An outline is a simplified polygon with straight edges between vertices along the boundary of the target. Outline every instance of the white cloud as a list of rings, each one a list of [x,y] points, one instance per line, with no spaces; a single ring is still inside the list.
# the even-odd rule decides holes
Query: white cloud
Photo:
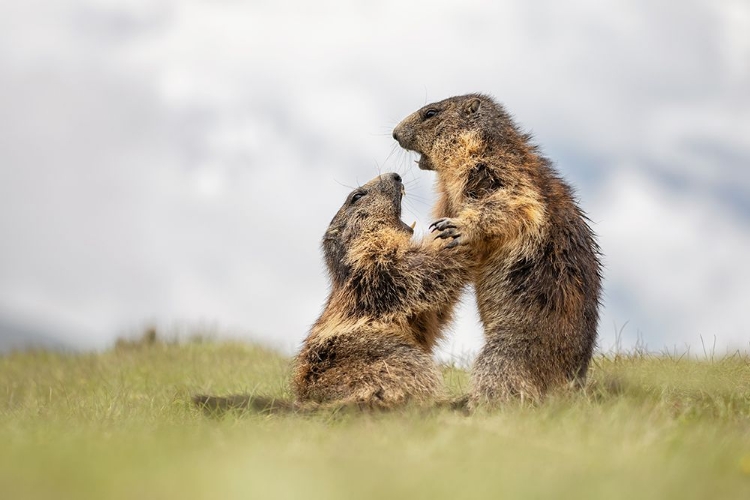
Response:
[[[745,222],[739,220],[715,201],[698,192],[675,191],[660,185],[641,171],[623,166],[608,181],[594,205],[598,218],[597,228],[605,255],[608,294],[605,300],[604,328],[629,321],[629,339],[633,342],[636,330],[652,348],[695,346],[700,346],[700,335],[711,344],[716,335],[718,348],[748,348],[750,340],[745,322],[745,316],[750,298],[747,285],[750,280],[750,268],[746,256],[750,243],[750,233]],[[624,294],[626,300],[615,300]],[[615,337],[609,336],[610,346]]]

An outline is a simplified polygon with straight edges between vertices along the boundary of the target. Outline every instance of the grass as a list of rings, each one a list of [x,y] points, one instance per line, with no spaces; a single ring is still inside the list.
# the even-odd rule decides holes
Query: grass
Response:
[[[251,392],[288,397],[289,360],[257,346],[216,342],[162,343],[152,338],[150,342],[121,343],[111,351],[95,354],[18,353],[0,357],[0,497],[11,499],[56,498],[142,498],[518,498],[750,498],[750,358],[744,355],[705,361],[643,355],[597,357],[586,392],[556,396],[535,407],[513,403],[496,412],[465,416],[446,410],[409,410],[388,414],[257,415],[232,413],[211,418],[189,405],[189,396],[197,391],[218,394]],[[445,367],[446,381],[455,395],[465,391],[469,381],[465,370]]]

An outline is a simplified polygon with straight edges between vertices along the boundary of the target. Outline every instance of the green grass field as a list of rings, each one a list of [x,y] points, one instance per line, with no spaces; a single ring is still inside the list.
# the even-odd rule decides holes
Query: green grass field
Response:
[[[711,362],[639,355],[597,357],[586,392],[557,396],[536,407],[512,404],[495,413],[466,416],[446,410],[409,410],[387,414],[326,413],[309,416],[238,414],[211,417],[192,407],[188,397],[197,391],[218,394],[249,392],[288,397],[289,360],[263,348],[238,343],[194,342],[182,343],[124,344],[108,352],[93,354],[18,353],[0,357],[0,499],[295,498],[609,498],[750,498],[750,358],[738,355]],[[446,380],[454,395],[466,390],[468,378],[464,370],[445,367]]]

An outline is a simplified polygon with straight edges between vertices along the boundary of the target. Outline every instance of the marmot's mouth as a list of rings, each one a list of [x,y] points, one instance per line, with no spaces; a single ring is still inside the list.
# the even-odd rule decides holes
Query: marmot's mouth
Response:
[[[409,234],[413,234],[416,221],[410,226],[405,223],[401,218],[402,212],[402,201],[405,194],[405,187],[401,184],[401,189],[399,193],[396,201],[397,217],[401,225],[401,229]]]
[[[410,234],[413,234],[414,232],[414,228],[416,224],[416,221],[410,226],[405,223],[406,222],[400,221],[402,226],[402,229],[406,232]]]
[[[432,164],[430,160],[426,155],[422,154],[421,153],[419,160],[415,161],[417,162],[419,168],[423,170],[434,170],[434,166]]]

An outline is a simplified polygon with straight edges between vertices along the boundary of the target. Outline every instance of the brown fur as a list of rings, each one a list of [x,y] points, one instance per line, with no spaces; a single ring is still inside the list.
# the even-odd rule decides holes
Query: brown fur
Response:
[[[442,377],[431,355],[464,285],[469,280],[468,253],[460,248],[445,249],[447,240],[428,238],[421,242],[412,241],[412,229],[401,221],[401,199],[405,189],[398,174],[384,174],[352,192],[331,222],[323,240],[323,250],[331,282],[331,290],[323,312],[312,328],[296,358],[292,386],[296,401],[291,404],[247,396],[220,398],[196,396],[195,403],[207,409],[248,408],[271,411],[292,409],[304,411],[321,407],[393,408],[410,402],[424,403],[440,397],[443,392]]]
[[[395,128],[393,135],[403,148],[420,153],[419,168],[437,171],[438,200],[434,214],[441,219],[433,225],[438,235],[470,248],[477,266],[474,278],[478,306],[487,339],[473,367],[470,405],[493,404],[513,396],[537,400],[552,388],[584,382],[596,340],[601,279],[598,246],[585,216],[576,203],[571,189],[532,143],[529,135],[521,133],[503,107],[486,95],[470,94],[429,104],[406,118]]]

